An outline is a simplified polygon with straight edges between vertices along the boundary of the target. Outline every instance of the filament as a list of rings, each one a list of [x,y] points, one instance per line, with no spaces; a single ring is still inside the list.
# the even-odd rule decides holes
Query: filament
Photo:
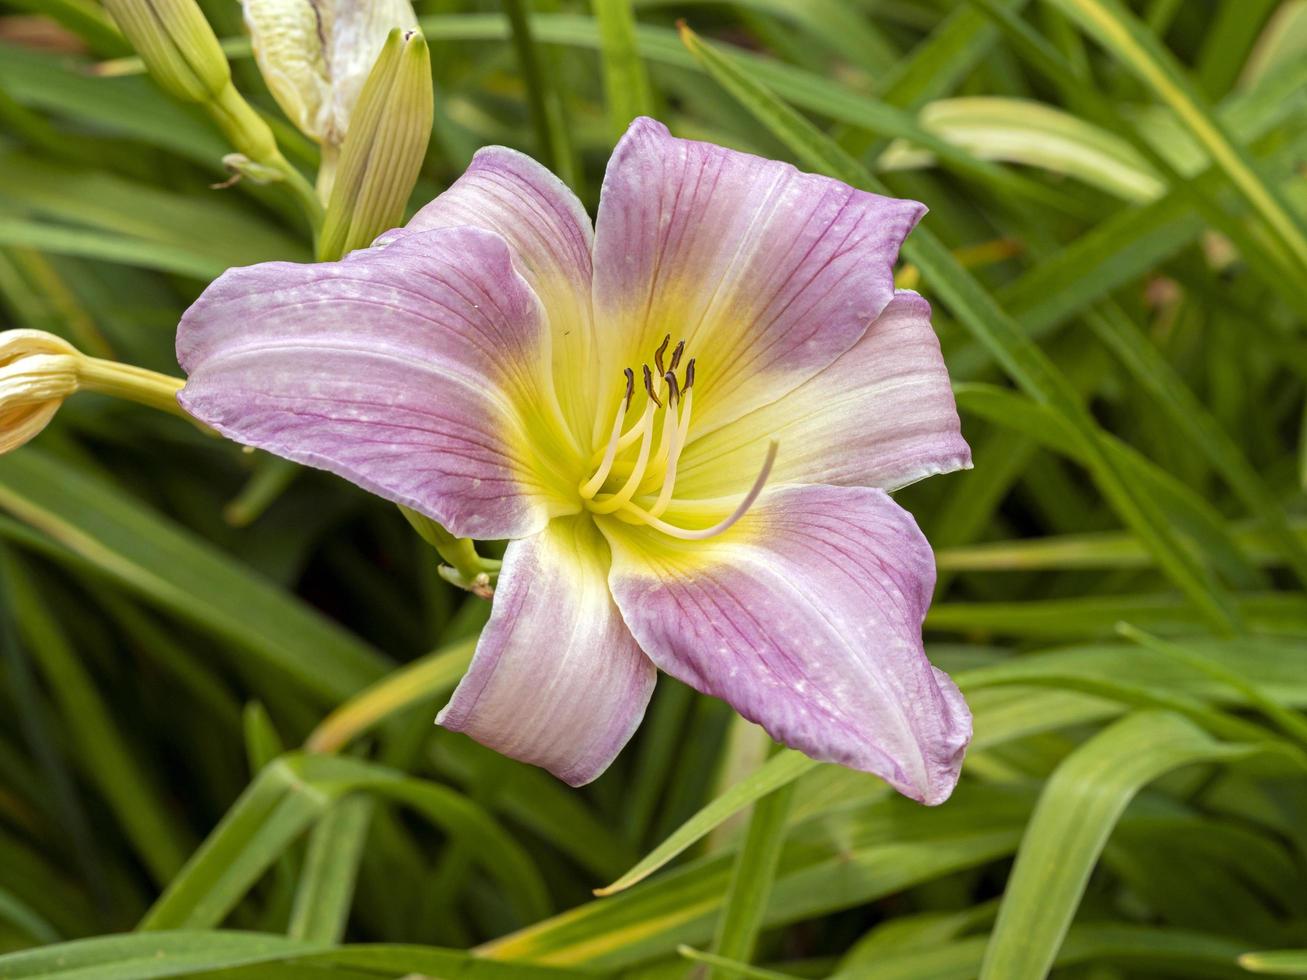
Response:
[[[646,405],[641,421],[643,432],[639,454],[633,470],[621,489],[611,497],[599,502],[591,501],[588,505],[593,512],[601,514],[611,513],[629,504],[643,478],[648,463],[652,441],[654,408],[656,404],[651,400]]]
[[[618,451],[622,424],[630,403],[633,384],[633,374],[627,368],[627,393],[619,405],[612,426],[610,436],[599,467],[591,478],[580,485],[579,492],[584,499],[591,499],[602,486],[609,474]]]
[[[721,534],[738,522],[751,508],[763,490],[775,461],[778,450],[778,442],[771,441],[763,465],[750,490],[740,502],[731,515],[709,528],[694,530],[682,528],[663,521],[651,513],[629,503],[623,509],[624,513],[653,528],[672,537],[683,540],[704,540]]]
[[[693,390],[688,390],[685,395],[680,411],[680,416],[668,450],[666,467],[659,496],[648,512],[651,517],[658,517],[665,511],[671,500],[676,479],[678,462],[686,441],[692,410]]]

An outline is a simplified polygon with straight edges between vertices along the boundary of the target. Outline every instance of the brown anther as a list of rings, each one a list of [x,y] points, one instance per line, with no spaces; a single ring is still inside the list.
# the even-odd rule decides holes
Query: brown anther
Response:
[[[666,370],[663,359],[663,356],[670,342],[670,334],[667,334],[662,342],[654,354],[654,362],[660,375],[665,374]]]
[[[693,387],[695,376],[695,359],[691,358],[687,365],[685,373],[685,382],[683,390],[688,392]]]
[[[669,403],[674,405],[679,401],[680,397],[679,385],[675,374],[672,370],[668,370],[664,375],[664,379],[667,383],[669,387]]]
[[[649,365],[642,365],[643,371],[643,377],[645,389],[649,397],[657,406],[662,407],[662,403],[655,392],[652,381],[652,375]]]
[[[634,392],[634,371],[628,367],[624,371],[626,386],[625,390],[624,403],[629,406]]]
[[[685,342],[682,338],[673,350],[668,370],[675,371],[679,364],[685,348]]]

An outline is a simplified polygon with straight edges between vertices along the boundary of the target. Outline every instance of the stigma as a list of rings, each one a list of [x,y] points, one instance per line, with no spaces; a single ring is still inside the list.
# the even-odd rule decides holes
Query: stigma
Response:
[[[692,356],[678,375],[686,351],[683,339],[667,354],[672,339],[669,333],[652,355],[652,363],[641,364],[638,389],[636,370],[624,369],[624,390],[612,422],[606,444],[591,457],[592,474],[577,487],[586,508],[597,515],[612,515],[630,523],[647,525],[667,535],[684,540],[702,540],[723,533],[745,515],[762,491],[776,458],[777,444],[772,442],[761,469],[752,486],[725,520],[703,529],[685,529],[663,520],[661,515],[674,503],[678,464],[689,439],[697,364]],[[627,419],[638,406],[639,415],[627,426]]]

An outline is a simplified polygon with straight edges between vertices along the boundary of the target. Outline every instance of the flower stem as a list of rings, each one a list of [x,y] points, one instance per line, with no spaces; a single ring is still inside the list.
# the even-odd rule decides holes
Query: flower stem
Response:
[[[80,388],[143,404],[194,421],[178,404],[176,397],[185,380],[142,368],[105,359],[84,356],[78,361],[77,376]]]
[[[501,566],[500,561],[479,556],[473,539],[456,537],[435,521],[400,504],[400,511],[423,539],[437,551],[447,564],[440,567],[441,577],[457,586],[488,600],[493,594],[493,585]]]

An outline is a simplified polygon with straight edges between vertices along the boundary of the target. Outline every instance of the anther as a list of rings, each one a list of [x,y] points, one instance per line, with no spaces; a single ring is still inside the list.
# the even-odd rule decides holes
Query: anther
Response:
[[[628,367],[624,369],[624,373],[626,382],[624,401],[625,405],[629,406],[634,393],[634,371]]]
[[[654,354],[654,361],[660,375],[665,374],[667,369],[664,365],[663,356],[670,343],[670,334],[667,334],[662,342]]]
[[[680,394],[678,382],[675,374],[672,370],[668,370],[664,375],[664,379],[667,383],[669,387],[669,394],[668,396],[669,404],[675,405],[680,400]]]
[[[651,401],[661,409],[662,403],[653,389],[652,374],[649,367],[646,363],[643,367],[643,377],[645,389]]]
[[[679,364],[685,348],[685,342],[682,338],[673,350],[669,366],[669,370],[674,372],[677,368]]]
[[[693,386],[695,377],[695,359],[691,358],[687,365],[685,374],[686,378],[683,390],[688,392]]]

